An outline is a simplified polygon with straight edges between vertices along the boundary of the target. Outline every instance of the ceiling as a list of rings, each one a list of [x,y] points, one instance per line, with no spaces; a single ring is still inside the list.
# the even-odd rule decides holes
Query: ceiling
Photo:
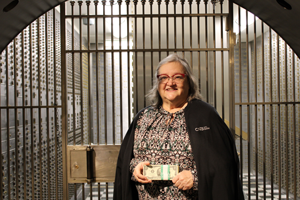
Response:
[[[258,17],[267,24],[281,36],[300,58],[300,1],[290,0],[285,1],[292,6],[292,10],[285,9],[277,3],[277,0],[233,0],[233,2],[248,10]],[[41,15],[59,4],[66,0],[19,0],[19,4],[13,9],[8,12],[3,11],[4,7],[14,0],[0,0],[0,53],[6,47],[15,36],[33,21]]]

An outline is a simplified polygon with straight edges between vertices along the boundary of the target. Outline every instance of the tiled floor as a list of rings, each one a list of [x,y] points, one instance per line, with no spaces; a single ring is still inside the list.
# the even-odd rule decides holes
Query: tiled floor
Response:
[[[93,190],[92,195],[92,199],[90,195],[87,196],[86,200],[97,200],[99,199],[104,200],[108,199],[106,200],[112,200],[113,198],[113,186],[112,184],[108,185],[108,190],[107,188],[106,190],[106,184],[104,183],[100,183],[100,193],[98,196],[98,183],[96,183],[95,185],[94,183],[92,190]],[[107,194],[107,189],[108,191],[108,193]]]
[[[266,190],[264,195],[264,185],[263,178],[262,176],[258,176],[257,180],[258,184],[258,188],[256,190],[256,176],[254,175],[250,175],[250,198],[251,200],[279,200],[279,189],[274,183],[273,188],[273,195],[274,193],[273,199],[272,198],[272,188],[269,182],[267,180],[266,182],[266,187],[265,185]],[[87,200],[99,200],[97,199],[105,200],[108,196],[108,200],[112,200],[113,198],[113,186],[111,185],[108,186],[108,194],[106,194],[106,184],[104,183],[100,183],[100,193],[98,197],[98,183],[93,186],[92,198],[89,194],[86,199]],[[249,199],[248,195],[249,193],[248,182],[249,184],[248,174],[244,174],[243,177],[243,189],[245,196],[245,200]],[[280,193],[281,193],[281,200],[287,200],[287,196],[286,193],[287,192],[282,189]],[[289,200],[295,200],[292,194],[289,194]],[[299,196],[296,200],[300,200]]]
[[[264,184],[263,177],[259,175],[258,174],[257,180],[258,186],[256,189],[256,176],[251,174],[250,177],[250,199],[257,200],[277,200],[281,199],[282,200],[287,200],[286,190],[281,189],[280,193],[278,186],[274,184],[273,187],[273,199],[272,198],[272,188],[270,182],[266,181],[265,191],[265,195],[264,192]],[[245,196],[245,200],[249,199],[249,186],[248,188],[249,182],[248,174],[244,174],[243,177],[243,189]],[[291,194],[289,194],[288,197],[289,200],[295,200],[294,196]],[[279,198],[279,193],[281,194],[281,198]],[[300,198],[295,199],[300,200]]]

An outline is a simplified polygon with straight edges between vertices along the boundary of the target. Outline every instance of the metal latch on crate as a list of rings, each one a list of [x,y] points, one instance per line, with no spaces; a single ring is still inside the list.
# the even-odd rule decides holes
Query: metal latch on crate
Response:
[[[114,182],[117,159],[119,153],[120,145],[101,145],[81,146],[67,146],[67,153],[68,183],[79,183],[102,182]]]

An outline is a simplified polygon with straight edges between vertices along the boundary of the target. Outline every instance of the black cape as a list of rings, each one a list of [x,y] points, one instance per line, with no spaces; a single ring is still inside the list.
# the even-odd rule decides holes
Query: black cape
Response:
[[[186,120],[187,128],[196,165],[198,178],[198,200],[244,200],[244,197],[241,184],[239,177],[239,162],[233,137],[227,126],[212,106],[200,100],[191,100],[184,110]],[[135,186],[135,182],[131,180],[132,173],[130,173],[129,165],[133,155],[134,134],[137,121],[142,111],[140,111],[135,117],[122,143],[119,154],[117,164],[114,187],[114,200],[133,200],[138,199],[138,194]]]

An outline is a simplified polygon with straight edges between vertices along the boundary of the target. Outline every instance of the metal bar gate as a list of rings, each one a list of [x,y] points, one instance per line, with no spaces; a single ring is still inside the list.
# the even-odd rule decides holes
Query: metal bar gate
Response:
[[[94,171],[95,183],[80,183],[80,166],[86,166],[86,163],[80,163],[75,155],[77,149],[78,155],[85,154],[82,150],[90,147],[95,149],[99,146],[107,148],[120,144],[134,115],[141,109],[149,104],[145,99],[145,95],[151,87],[155,68],[159,61],[170,53],[175,52],[185,57],[189,61],[198,80],[204,99],[216,107],[224,119],[226,118],[228,122],[232,122],[229,110],[234,106],[232,96],[230,94],[228,76],[233,77],[233,62],[229,65],[229,51],[233,46],[233,41],[229,41],[228,35],[232,34],[232,17],[228,17],[230,8],[228,1],[182,1],[117,1],[71,1],[66,3],[63,13],[63,17],[65,41],[61,45],[65,45],[66,65],[66,76],[65,90],[68,95],[63,104],[67,116],[64,129],[66,143],[66,162],[72,161],[65,170],[72,172],[65,179],[69,184],[64,184],[69,198],[79,199],[110,198],[112,194],[113,184],[113,179],[108,182],[100,182],[101,176]],[[82,182],[88,182],[86,178]],[[231,30],[227,33],[226,28]]]
[[[214,106],[236,136],[236,145],[240,155],[241,177],[246,199],[300,199],[300,156],[300,105],[300,60],[286,43],[271,29],[252,14],[229,1],[188,0],[110,1],[68,1],[46,13],[23,30],[7,47],[0,55],[0,152],[1,156],[0,191],[0,199],[111,199],[113,188],[113,168],[118,149],[133,117],[142,108],[149,105],[144,96],[151,87],[155,69],[158,62],[169,54],[175,52],[188,60],[198,81],[203,99]]]
[[[295,56],[292,50],[276,33],[253,14],[238,6],[234,6],[234,31],[237,35],[236,39],[237,43],[234,50],[235,54],[234,58],[235,62],[235,100],[236,132],[240,137],[236,144],[240,153],[241,173],[243,177],[243,185],[248,185],[244,191],[247,195],[247,199],[300,199],[299,179],[300,175],[299,155],[300,145],[300,137],[299,132],[300,128],[299,105],[300,101],[299,90],[299,58]]]

